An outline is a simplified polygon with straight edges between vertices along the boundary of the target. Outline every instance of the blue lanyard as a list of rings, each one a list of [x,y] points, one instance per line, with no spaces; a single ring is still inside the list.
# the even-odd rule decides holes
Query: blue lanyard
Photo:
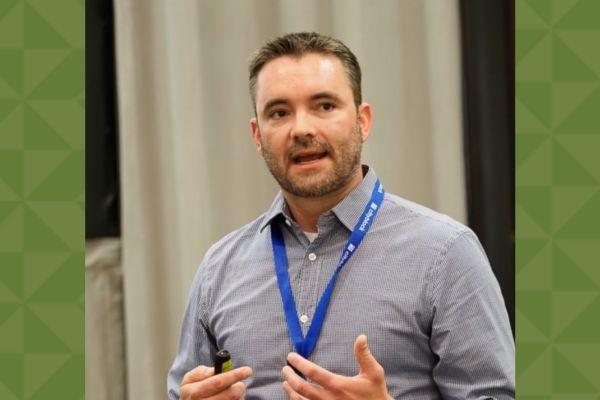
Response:
[[[344,248],[336,269],[318,303],[312,323],[305,338],[303,336],[293,295],[291,288],[288,270],[288,265],[285,245],[282,233],[276,223],[271,223],[271,236],[274,255],[275,269],[289,332],[296,352],[306,358],[312,353],[320,333],[329,303],[338,274],[352,256],[359,246],[370,227],[380,207],[384,197],[384,190],[378,179],[373,189],[371,197],[353,230]]]

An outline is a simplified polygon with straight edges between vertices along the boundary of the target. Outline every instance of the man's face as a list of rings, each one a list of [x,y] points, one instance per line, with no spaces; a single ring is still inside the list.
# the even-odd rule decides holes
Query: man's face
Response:
[[[265,65],[258,75],[256,94],[256,117],[250,121],[253,135],[258,150],[262,155],[268,168],[284,191],[300,197],[318,197],[344,188],[360,171],[361,146],[370,133],[371,112],[369,104],[363,103],[357,110],[350,85],[342,63],[336,57],[317,54],[308,54],[298,58],[285,56],[272,60]]]

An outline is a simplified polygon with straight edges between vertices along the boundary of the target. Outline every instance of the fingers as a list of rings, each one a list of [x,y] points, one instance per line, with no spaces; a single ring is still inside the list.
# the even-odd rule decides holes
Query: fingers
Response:
[[[234,396],[230,398],[237,398],[245,392],[245,385],[241,381],[251,376],[253,371],[248,367],[242,367],[214,376],[209,376],[202,380],[189,382],[181,385],[181,397],[184,399],[193,399],[208,398],[212,396],[220,395],[214,398],[227,398],[227,396]],[[223,397],[221,395],[227,395]]]
[[[201,381],[214,374],[214,368],[210,368],[204,365],[200,365],[192,370],[185,374],[181,382],[180,386],[184,385],[188,383]]]
[[[246,391],[246,385],[242,382],[237,382],[231,386],[227,389],[217,394],[217,395],[202,399],[206,400],[229,400],[236,399],[234,400],[243,399]]]
[[[300,378],[289,366],[285,366],[282,371],[284,379],[284,389],[292,399],[301,399],[305,398],[312,399],[321,399],[323,390]],[[292,393],[296,394],[292,397]]]
[[[283,381],[283,386],[284,390],[288,396],[291,400],[308,400],[307,398],[301,395],[295,391],[294,390],[287,381]]]
[[[299,355],[295,353],[290,353],[287,358],[290,363],[302,373],[313,381],[324,387],[330,387],[331,382],[335,381],[336,375],[319,366],[318,365],[307,360]]]
[[[379,364],[370,351],[367,344],[367,339],[366,335],[360,335],[356,340],[354,345],[354,349],[355,357],[359,365],[360,369],[360,374],[375,376],[383,376],[384,372],[383,367]]]

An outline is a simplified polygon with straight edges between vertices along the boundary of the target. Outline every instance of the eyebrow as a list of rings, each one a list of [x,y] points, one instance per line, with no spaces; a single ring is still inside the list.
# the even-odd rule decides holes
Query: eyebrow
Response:
[[[263,108],[263,113],[268,111],[271,108],[277,105],[285,105],[289,103],[289,101],[283,98],[277,98],[275,99],[269,100],[265,105],[264,110]]]
[[[321,92],[315,94],[310,97],[310,101],[321,100],[325,99],[327,100],[331,100],[337,103],[342,103],[341,98],[332,92],[325,91]],[[276,98],[268,101],[265,105],[263,112],[267,112],[271,108],[278,105],[285,105],[290,104],[288,100],[284,98]]]
[[[313,95],[310,99],[312,101],[317,100],[328,99],[333,101],[337,103],[342,103],[342,99],[338,96],[335,94],[331,92],[326,91],[324,92],[320,92]]]

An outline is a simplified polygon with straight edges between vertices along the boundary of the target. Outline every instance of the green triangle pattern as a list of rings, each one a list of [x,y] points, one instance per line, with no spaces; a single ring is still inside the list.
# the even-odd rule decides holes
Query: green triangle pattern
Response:
[[[23,356],[16,354],[0,354],[0,383],[10,390],[17,398],[21,399],[23,395]]]
[[[600,89],[597,89],[556,128],[557,133],[568,134],[600,134],[600,125],[598,122],[598,112],[600,105]]]
[[[553,0],[553,18],[554,24],[563,18],[569,11],[573,9],[573,7],[581,0]]]
[[[600,3],[595,0],[580,0],[572,9],[557,22],[556,28],[564,30],[584,30],[588,29],[593,30],[600,30],[600,20],[597,15],[600,15]]]
[[[25,94],[29,94],[52,74],[52,73],[60,64],[64,62],[70,53],[70,51],[66,49],[43,49],[39,50],[25,50],[24,59],[25,64],[24,69],[24,82]]]
[[[527,265],[547,244],[547,240],[541,239],[519,239],[516,244],[515,253],[517,267],[517,271],[522,271]]]
[[[25,231],[24,241],[25,249],[29,251],[49,251],[58,250],[56,251],[68,250],[68,247],[62,239],[56,234],[54,230],[29,208],[25,208],[24,221],[24,233]]]
[[[80,33],[84,31],[84,19],[80,17],[83,13],[83,5],[73,1],[64,2],[60,8],[51,3],[46,0],[28,0],[28,2],[60,36],[66,40],[71,47],[80,48],[84,46],[85,37]]]
[[[24,278],[23,253],[14,252],[10,253],[6,252],[2,252],[0,255],[0,302],[6,302],[7,296],[2,294],[3,290],[2,285],[4,285],[5,290],[10,290],[11,294],[17,301],[23,298]]]
[[[545,246],[524,266],[518,266],[519,269],[516,276],[519,283],[518,289],[522,291],[546,291],[551,290],[552,286],[552,273],[551,275],[552,255],[550,241],[544,238]],[[522,240],[533,241],[537,239],[519,239],[520,243]]]
[[[566,150],[557,141],[553,141],[553,184],[563,186],[598,186],[598,181]]]
[[[84,390],[83,385],[72,384],[75,382],[83,382],[85,378],[83,365],[84,365],[83,355],[72,355],[61,368],[52,375],[48,381],[41,386],[39,390],[32,395],[28,400],[40,400],[60,398],[71,399],[78,399],[84,397]]]
[[[525,158],[521,160],[517,166],[516,178],[520,186],[532,186],[551,185],[552,179],[552,141],[548,140],[544,141]],[[528,150],[517,148],[516,153],[516,157]],[[516,139],[517,146],[521,145],[520,139]],[[525,135],[521,133],[517,138]]]
[[[68,354],[26,354],[24,362],[25,369],[27,373],[25,377],[25,398],[30,399],[33,394],[39,391],[42,386],[62,367],[66,364],[70,357]]]
[[[554,244],[553,249],[552,272],[553,290],[569,291],[594,291],[600,288],[578,267],[576,263],[572,260]]]
[[[44,181],[39,184],[28,197],[29,200],[57,200],[69,198],[74,200],[84,192],[84,172],[80,167],[83,163],[83,151],[77,151],[71,153],[68,158],[61,163]]]
[[[598,83],[582,83],[571,82],[567,83],[557,83],[553,84],[553,111],[554,121],[556,126],[561,125],[567,117],[568,117],[581,105],[583,101],[589,97],[591,93],[599,87]],[[560,132],[555,133],[560,134]]]
[[[554,291],[552,295],[553,323],[552,334],[552,338],[556,339],[562,335],[565,329],[572,324],[575,319],[594,301],[598,294],[594,292],[564,292]]]
[[[547,30],[533,29],[522,29],[517,31],[517,35],[518,33],[520,39],[518,43],[516,43],[516,55],[517,63],[519,63],[527,53],[529,53],[547,34]]]
[[[29,304],[29,307],[38,318],[64,343],[68,345],[70,351],[77,353],[83,353],[84,349],[84,332],[85,334],[84,314],[76,304],[49,304]],[[79,287],[82,284],[78,283]]]
[[[518,82],[516,86],[516,93],[517,99],[548,129],[551,125],[551,103],[552,95],[551,84],[544,82]]]
[[[595,195],[599,191],[594,187],[552,187],[553,207],[552,215],[553,221],[553,233],[556,233],[560,229],[579,211],[581,207]]]
[[[68,158],[70,151],[64,150],[54,150],[36,151],[32,150],[25,153],[25,164],[26,168],[24,172],[24,179],[25,195],[27,196],[47,178],[64,160]]]
[[[520,343],[532,343],[534,342],[545,343],[549,340],[544,333],[540,332],[540,330],[533,324],[520,312],[518,308],[516,308],[515,313],[515,323],[518,328],[516,331],[517,341]]]
[[[585,169],[589,176],[593,178],[596,182],[600,182],[600,157],[598,157],[600,146],[600,135],[565,135],[563,136],[558,136],[554,139],[560,146],[574,158],[581,167]]]
[[[598,260],[600,260],[600,238],[596,239],[581,240],[565,239],[560,239],[555,241],[556,246],[562,250],[569,258],[575,262],[582,271],[593,280],[596,285],[600,287],[600,268],[598,268]]]
[[[17,104],[13,109],[9,111],[4,117],[0,117],[0,149],[13,150],[22,149],[23,145],[23,107],[21,104]],[[0,190],[0,198],[2,198],[2,193]]]
[[[552,4],[551,0],[525,0],[529,7],[535,11],[543,20],[549,24],[552,22]]]
[[[39,217],[40,221],[52,229],[56,237],[65,243],[72,252],[84,247],[84,224],[83,220],[84,214],[80,208],[75,203],[57,202],[30,202],[29,205],[31,211]]]
[[[0,202],[0,214],[7,214],[0,218],[0,252],[17,252],[23,250],[23,207],[17,203],[8,203]]]
[[[600,205],[600,193],[599,192],[583,205],[577,213],[567,222],[563,226],[557,233],[556,236],[560,238],[594,238],[600,236],[600,224],[597,222],[599,217],[598,212]]]
[[[595,328],[600,315],[600,216],[600,53],[600,0],[524,0],[515,2],[516,32],[516,170],[516,225],[517,347],[517,392],[521,400],[600,400],[600,388],[597,361],[600,356],[600,328]],[[550,191],[550,200],[545,200],[545,190]]]
[[[55,271],[48,279],[28,300],[30,302],[63,303],[71,303],[76,301],[83,295],[84,285],[84,275],[83,260],[81,255],[73,254],[70,258]]]
[[[516,238],[520,240],[521,239],[538,239],[540,238],[547,239],[548,235],[530,216],[518,203],[515,209],[515,215],[517,222],[518,220],[517,227]]]
[[[67,261],[70,256],[70,252],[43,252],[39,253],[26,253],[24,261],[24,274],[25,278],[24,295],[25,298],[29,298],[36,291]]]
[[[518,387],[518,399],[521,400],[525,398],[525,396],[530,395],[549,394],[551,390],[550,384],[552,360],[552,352],[550,347],[547,347],[540,356],[537,357],[528,368],[520,372],[517,377]],[[521,358],[520,353],[523,349],[519,348],[519,363]],[[543,398],[548,399],[551,397],[538,397],[538,399]],[[522,384],[526,382],[526,385]]]
[[[520,102],[516,100],[515,104],[516,112],[516,116],[515,116],[517,124],[521,127],[520,133],[544,133],[548,132],[548,128],[543,125],[535,115],[531,113],[531,111]]]
[[[0,315],[0,349],[0,354],[18,354],[23,352],[23,310],[20,305],[16,305],[16,310],[6,316]],[[3,312],[4,305],[0,304],[0,314]]]
[[[596,388],[580,373],[576,367],[563,356],[555,348],[553,352],[552,374],[553,390],[562,393],[596,393]]]
[[[68,145],[54,129],[48,125],[46,121],[41,118],[31,107],[27,106],[25,108],[25,125],[24,138],[26,147],[31,150],[43,150],[68,149]]]
[[[25,351],[31,353],[68,353],[69,349],[61,339],[43,322],[31,311],[26,308],[25,310],[24,327]]]
[[[548,25],[536,10],[530,7],[527,2],[521,1],[517,8],[517,12],[515,14],[515,25],[517,29],[547,29]]]
[[[556,32],[556,34],[563,42],[588,68],[594,72],[597,77],[600,77],[600,55],[597,50],[597,45],[600,40],[600,31],[568,31]]]
[[[21,151],[7,150],[0,150],[0,179],[12,189],[16,193],[22,193],[23,189],[23,156]]]
[[[516,136],[517,145],[516,146],[516,160],[517,166],[522,165],[524,161],[536,151],[540,146],[548,137],[547,135],[539,134],[522,134]]]
[[[546,232],[550,232],[551,228],[551,216],[552,202],[551,189],[548,187],[520,187],[516,189],[516,194],[517,202],[538,225]]]
[[[558,336],[557,340],[563,343],[567,342],[582,343],[600,343],[600,324],[598,324],[598,318],[600,311],[600,297],[596,296],[595,300],[586,308],[582,311],[576,319]]]
[[[17,0],[3,0],[0,4],[0,22],[1,22],[17,3]]]
[[[518,309],[529,321],[543,333],[550,332],[551,326],[551,300],[549,292],[528,292],[520,291],[517,293],[518,303]]]
[[[12,100],[0,99],[0,122],[4,120],[7,116],[15,110],[20,103],[20,101],[16,100]]]
[[[24,36],[25,46],[29,48],[64,48],[69,46],[61,35],[32,7],[26,2],[24,12]]]
[[[32,0],[1,0],[0,5],[0,399],[84,399],[84,313],[83,200],[84,98],[84,3],[74,0],[59,2]],[[80,183],[75,189],[68,187],[63,180],[75,177]]]
[[[83,52],[80,50],[73,50],[61,64],[46,77],[47,78],[29,94],[30,98],[35,99],[67,99],[71,100],[76,98],[84,89],[84,73],[81,67],[81,61]]]
[[[82,133],[85,127],[84,109],[80,106],[79,102],[54,100],[54,101],[41,100],[41,101],[32,100],[28,102],[31,107],[67,144],[71,149],[84,150],[84,136]]]
[[[20,305],[18,304],[1,304],[0,302],[0,325],[4,324],[18,309]]]
[[[598,81],[598,77],[580,58],[555,35],[553,35],[553,79],[556,81],[572,81],[576,82],[583,81]]]
[[[16,49],[0,49],[0,79],[18,93],[23,93],[23,54],[22,50]]]
[[[0,48],[15,48],[22,47],[23,43],[23,38],[22,29],[23,25],[22,4],[17,4],[17,0],[5,0],[0,3]]]
[[[526,44],[526,46],[534,45],[527,52],[525,48],[520,49],[517,44],[517,51],[526,51],[517,62],[515,70],[521,81],[530,80],[534,81],[545,80],[550,80],[552,73],[552,43],[551,36],[544,30],[544,36],[537,43]],[[533,33],[540,30],[530,30],[532,36],[529,40],[534,40],[536,39]],[[516,33],[520,36],[520,31]]]
[[[521,342],[520,355],[519,359],[516,365],[516,373],[517,377],[526,371],[542,354],[548,347],[548,344],[544,343],[525,343]]]
[[[600,357],[600,346],[597,344],[557,344],[555,347],[561,355],[569,361],[586,380],[594,386],[595,390],[589,392],[596,394],[593,398],[594,400],[598,399],[600,392],[600,380],[598,380],[598,376],[597,361]]]

